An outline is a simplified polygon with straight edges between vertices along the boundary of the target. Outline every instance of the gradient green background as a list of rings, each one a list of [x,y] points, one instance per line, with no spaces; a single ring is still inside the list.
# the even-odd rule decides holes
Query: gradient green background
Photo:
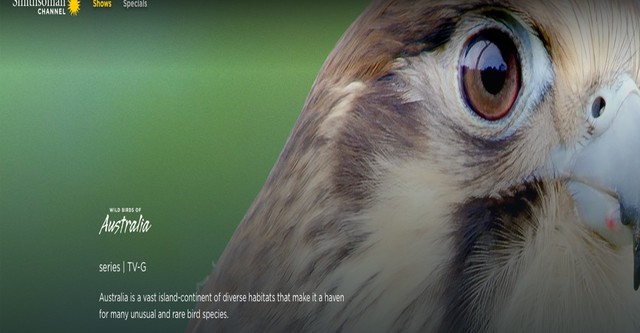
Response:
[[[190,292],[206,276],[269,173],[295,121],[319,68],[341,34],[365,7],[367,0],[347,4],[286,2],[217,4],[148,1],[148,9],[123,10],[120,1],[113,1],[112,9],[95,9],[85,0],[78,17],[38,16],[34,8],[13,8],[9,0],[0,4],[0,332],[84,332],[183,331],[187,320],[139,321],[98,320],[98,309],[148,309],[157,307],[139,304],[129,307],[98,302],[99,292]],[[110,207],[141,207],[144,217],[154,225],[147,234],[101,235],[97,233]],[[117,274],[98,273],[97,264],[123,260],[147,261],[147,273]],[[161,304],[157,304],[159,310],[192,308],[193,304]]]

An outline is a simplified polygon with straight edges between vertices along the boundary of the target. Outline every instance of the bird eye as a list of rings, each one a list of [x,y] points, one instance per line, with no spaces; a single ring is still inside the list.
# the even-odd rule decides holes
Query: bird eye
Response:
[[[461,85],[466,102],[475,113],[487,120],[498,120],[507,115],[511,109],[518,95],[521,81],[521,71],[517,49],[514,43],[509,35],[497,29],[487,29],[475,35],[467,41],[466,48],[461,58],[460,73]]]

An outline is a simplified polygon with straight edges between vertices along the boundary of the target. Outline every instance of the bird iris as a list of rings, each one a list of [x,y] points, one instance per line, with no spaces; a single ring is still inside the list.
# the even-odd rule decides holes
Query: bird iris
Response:
[[[521,76],[521,70],[516,46],[509,35],[497,29],[487,29],[475,35],[467,42],[461,59],[460,72],[461,85],[466,102],[475,113],[487,120],[497,120],[507,115],[511,109],[519,93]]]

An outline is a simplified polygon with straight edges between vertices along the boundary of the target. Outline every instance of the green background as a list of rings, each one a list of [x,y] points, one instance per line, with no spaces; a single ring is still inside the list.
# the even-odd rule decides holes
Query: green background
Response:
[[[120,305],[98,303],[99,292],[190,293],[207,274],[262,185],[283,146],[322,63],[343,32],[367,4],[365,0],[347,4],[290,2],[209,4],[149,1],[147,9],[125,10],[117,0],[110,9],[93,9],[89,1],[82,1],[79,16],[38,16],[35,8],[14,8],[8,0],[0,4],[0,332],[48,332],[183,331],[187,320],[126,321],[98,320],[98,309],[190,309],[194,304]],[[147,234],[97,235],[109,207],[139,207],[153,226]],[[148,272],[126,274],[98,273],[98,263],[145,260]],[[112,219],[137,218],[137,214],[111,214]]]

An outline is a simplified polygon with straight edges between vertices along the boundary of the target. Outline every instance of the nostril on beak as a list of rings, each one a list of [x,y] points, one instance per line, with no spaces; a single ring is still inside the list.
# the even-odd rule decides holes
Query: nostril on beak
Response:
[[[604,110],[606,106],[606,102],[603,97],[598,96],[594,101],[592,105],[592,116],[595,118],[599,118],[604,112]]]

